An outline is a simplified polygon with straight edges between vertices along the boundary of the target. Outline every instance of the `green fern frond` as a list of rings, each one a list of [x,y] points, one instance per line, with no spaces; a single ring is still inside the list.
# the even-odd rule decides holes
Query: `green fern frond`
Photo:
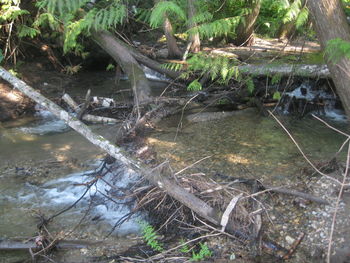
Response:
[[[305,8],[302,8],[297,17],[295,23],[296,28],[298,29],[300,28],[307,23],[309,15],[309,11],[307,7],[303,7]]]
[[[213,14],[208,11],[205,11],[201,12],[197,14],[192,18],[192,22],[198,24],[205,23],[203,22],[208,22],[213,19]]]
[[[163,249],[162,245],[157,241],[158,236],[156,233],[156,232],[152,226],[148,223],[144,221],[140,221],[138,222],[141,227],[141,232],[142,230],[143,237],[146,242],[153,250],[161,252]]]
[[[99,30],[107,30],[117,25],[117,24],[121,24],[126,16],[126,7],[123,5],[118,5],[116,6],[111,6],[105,9],[102,9],[96,12],[93,24],[93,26],[96,31]]]
[[[53,30],[57,30],[59,26],[59,23],[57,19],[50,13],[42,13],[34,22],[32,25],[33,27],[38,28],[44,26],[48,26]]]
[[[0,14],[0,21],[4,21],[8,20],[9,21],[17,19],[18,17],[22,15],[28,14],[30,13],[26,10],[21,9],[17,6],[14,6],[10,5],[3,8],[2,6],[1,11],[2,11]]]
[[[75,12],[86,4],[90,2],[90,0],[41,0],[36,3],[36,6],[41,9],[46,9],[48,12],[53,14],[57,12],[60,14],[69,13],[73,13]]]
[[[41,32],[38,29],[32,28],[25,25],[20,25],[18,28],[18,37],[22,38],[24,37],[28,37],[33,38],[39,34]]]
[[[301,0],[294,0],[294,1],[289,7],[287,10],[287,11],[282,20],[284,24],[295,20],[299,14],[301,10]]]
[[[188,86],[187,89],[189,91],[198,91],[202,90],[202,86],[200,82],[199,83],[198,79],[193,80]]]
[[[224,56],[214,57],[205,54],[199,53],[194,55],[187,60],[188,66],[188,70],[192,72],[201,72],[202,75],[207,74],[214,80],[218,79],[219,82],[226,83],[233,78],[234,79],[240,79],[240,74],[237,65],[237,60],[229,58]]]
[[[152,11],[150,19],[150,26],[154,28],[161,26],[163,23],[165,14],[170,15],[174,15],[178,18],[184,21],[186,20],[186,14],[182,8],[176,3],[172,1],[161,1],[156,4]]]
[[[350,42],[344,40],[340,38],[335,38],[337,39],[333,39],[327,42],[327,46],[326,47],[325,52],[328,57],[328,59],[334,63],[337,63],[341,58],[346,57],[349,59],[350,59]]]
[[[192,28],[189,31],[190,34],[195,34],[193,33],[199,32],[200,36],[203,38],[208,38],[221,36],[225,36],[235,31],[235,29],[239,23],[240,19],[240,17],[231,17],[229,18],[219,19],[212,22],[203,24]]]
[[[137,20],[137,21],[141,21],[148,24],[150,23],[150,19],[152,12],[152,10],[148,9],[138,8],[136,13],[135,16]]]
[[[179,63],[166,63],[161,65],[162,68],[174,71],[181,71],[183,69],[183,65]]]

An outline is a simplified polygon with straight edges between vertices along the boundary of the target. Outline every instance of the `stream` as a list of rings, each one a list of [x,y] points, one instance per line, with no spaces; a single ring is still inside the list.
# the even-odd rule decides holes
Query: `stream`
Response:
[[[37,116],[24,118],[15,121],[4,123],[0,126],[0,238],[29,237],[35,235],[37,220],[32,216],[39,212],[50,215],[74,203],[84,192],[86,188],[74,185],[92,180],[86,175],[100,166],[103,153],[84,138],[70,129],[63,123],[44,110],[40,110]],[[285,185],[304,188],[313,179],[303,176],[307,164],[296,147],[280,126],[271,118],[262,117],[253,109],[247,109],[237,115],[217,121],[193,123],[187,122],[185,116],[177,115],[162,121],[148,139],[149,144],[154,147],[160,160],[169,161],[174,171],[178,171],[200,160],[205,159],[185,171],[189,173],[201,172],[209,176],[219,173],[234,177],[257,178],[269,184],[279,186]],[[105,188],[106,184],[90,188],[88,195],[77,206],[55,219],[52,230],[69,229],[75,226],[84,215],[89,204],[88,197],[95,196],[96,200],[88,216],[78,228],[84,233],[81,238],[100,239],[110,231],[116,221],[131,210],[126,204],[112,205],[97,193],[97,188]],[[323,124],[310,116],[300,119],[284,116],[279,117],[311,160],[316,163],[330,160],[344,141],[344,137],[328,128]],[[112,239],[125,244],[130,242],[130,236],[138,233],[137,218],[133,218],[113,233]],[[91,125],[94,131],[112,140],[116,126]],[[135,175],[125,174],[120,178],[121,186],[126,187],[136,179]],[[17,255],[0,253],[5,260],[0,262],[19,262]],[[346,122],[330,119],[330,123],[347,132]],[[284,226],[276,220],[276,226]],[[306,223],[304,218],[299,226]],[[341,155],[342,160],[346,157]]]

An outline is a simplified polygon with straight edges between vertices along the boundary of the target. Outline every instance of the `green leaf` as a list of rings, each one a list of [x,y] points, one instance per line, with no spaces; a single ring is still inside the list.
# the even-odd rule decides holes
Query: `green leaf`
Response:
[[[274,92],[273,97],[274,100],[280,100],[281,99],[281,95],[279,91],[275,91],[277,92]]]
[[[202,90],[202,84],[201,86],[200,81],[199,83],[197,78],[196,80],[193,81],[188,85],[187,90],[190,91],[198,91]]]
[[[115,69],[115,65],[111,64],[108,64],[106,68],[106,71],[111,71]]]

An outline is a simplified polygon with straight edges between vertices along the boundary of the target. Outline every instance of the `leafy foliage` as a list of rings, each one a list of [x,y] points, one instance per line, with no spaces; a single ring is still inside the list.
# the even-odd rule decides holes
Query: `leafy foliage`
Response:
[[[232,17],[220,19],[216,20],[212,22],[202,24],[190,29],[190,33],[194,33],[199,32],[199,33],[202,38],[209,38],[222,36],[226,36],[231,33],[232,34],[237,26],[238,26],[240,20],[239,16],[235,17]]]
[[[274,74],[271,79],[271,84],[273,85],[277,84],[281,81],[282,77],[282,74]]]
[[[162,246],[157,239],[158,237],[155,230],[154,229],[150,224],[144,221],[139,221],[140,227],[141,225],[141,229],[143,236],[143,237],[147,244],[154,250],[159,252],[163,251],[163,247]]]
[[[212,256],[212,252],[211,252],[206,244],[204,244],[200,243],[200,251],[197,253],[196,254],[193,250],[192,253],[191,261],[199,261]]]
[[[329,41],[328,41],[325,52],[328,57],[333,63],[337,63],[342,57],[348,57],[346,58],[350,59],[350,42],[344,40],[339,38],[337,38]]]
[[[199,83],[198,79],[193,80],[188,86],[187,89],[189,91],[198,91],[202,90],[202,86],[200,82]]]
[[[173,1],[159,1],[155,6],[152,11],[150,18],[150,24],[152,28],[159,27],[163,23],[165,14],[166,15],[174,15],[178,17],[180,19],[184,21],[186,20],[186,14],[182,8],[176,3]]]
[[[75,1],[67,0],[40,0],[42,1],[38,1],[37,6],[41,9],[45,9],[50,13],[56,13],[56,12],[60,14],[76,12],[79,8],[83,7],[86,4],[90,2],[90,0],[73,0]]]
[[[45,11],[34,23],[38,26],[42,26],[46,23],[53,28],[57,28],[59,20],[64,29],[64,42],[63,49],[65,53],[73,50],[76,53],[81,53],[83,49],[82,45],[78,43],[78,38],[81,36],[88,36],[92,30],[98,31],[103,30],[108,30],[122,23],[127,15],[126,7],[120,0],[111,1],[107,0],[101,1],[94,5],[88,0],[77,0],[73,1],[67,0],[39,0],[36,5],[41,9]]]
[[[248,91],[249,91],[250,94],[252,94],[255,88],[255,85],[253,81],[252,77],[250,77],[248,76],[245,81],[246,86]]]
[[[39,34],[40,32],[39,30],[31,27],[29,27],[25,25],[20,25],[18,28],[18,37],[22,38],[24,37],[28,37],[33,38]]]
[[[226,83],[232,78],[236,79],[240,79],[240,74],[237,65],[237,60],[233,59],[223,56],[215,57],[201,53],[199,53],[194,55],[187,60],[188,64],[188,70],[195,72],[201,72],[202,75],[207,74],[211,77],[212,81],[218,79],[219,82]]]

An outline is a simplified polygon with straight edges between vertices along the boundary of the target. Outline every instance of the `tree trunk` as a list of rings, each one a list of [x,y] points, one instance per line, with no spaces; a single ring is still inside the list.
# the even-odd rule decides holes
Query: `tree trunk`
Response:
[[[189,37],[189,41],[191,44],[190,51],[194,53],[198,53],[200,50],[200,46],[201,44],[199,34],[198,32],[194,33],[191,33]],[[196,15],[195,0],[188,0],[188,15],[189,25],[189,29],[196,27],[198,25],[194,22],[193,21],[193,17]]]
[[[260,12],[261,0],[248,0],[248,8],[252,11],[242,19],[237,28],[236,33],[236,37],[233,41],[234,44],[238,46],[248,46],[252,44],[254,39],[253,40],[253,35],[255,22]]]
[[[295,21],[291,21],[281,25],[279,28],[277,35],[278,39],[282,40],[286,39],[290,39],[290,38],[295,32],[296,27],[295,26]]]
[[[171,23],[167,16],[166,15],[165,20],[163,26],[164,31],[167,43],[168,51],[168,58],[181,58],[182,54],[182,53],[178,46],[175,38],[173,34],[172,24]]]
[[[151,90],[147,79],[142,69],[138,63],[126,47],[119,42],[111,33],[103,31],[93,32],[92,35],[94,41],[98,43],[101,47],[104,50],[118,63],[123,70],[128,76],[131,83],[132,88],[134,96],[134,101],[136,105],[147,103],[152,100],[151,95]]]
[[[164,17],[163,28],[167,43],[168,53],[168,58],[180,58],[182,57],[182,53],[178,46],[175,38],[173,34],[173,30],[172,25],[167,15],[165,13]],[[163,0],[154,0],[155,5]]]
[[[320,42],[322,47],[325,48],[329,40],[337,38],[340,38],[346,41],[350,42],[350,29],[340,0],[308,0],[307,5],[310,11],[314,21],[314,25]],[[336,63],[332,63],[326,56],[326,61],[333,80],[335,84],[337,92],[339,95],[348,118],[350,121],[350,71],[349,73],[350,65],[350,60],[344,56]]]

